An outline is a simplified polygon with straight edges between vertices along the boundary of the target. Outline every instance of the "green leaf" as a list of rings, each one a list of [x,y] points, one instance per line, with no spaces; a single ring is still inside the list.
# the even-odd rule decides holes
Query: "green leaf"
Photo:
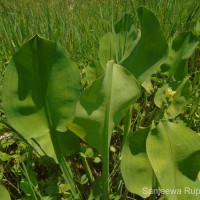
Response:
[[[68,184],[61,184],[63,183],[59,184],[59,193],[63,193],[70,190],[70,185]]]
[[[99,62],[100,61],[94,60],[92,61],[90,62],[92,62],[90,66],[89,64],[85,69],[86,78],[85,76],[85,78],[88,83],[92,82],[98,78],[103,75],[104,71]]]
[[[142,83],[142,87],[144,87],[146,91],[150,94],[154,91],[153,85],[150,79],[150,77],[149,77]]]
[[[22,46],[14,55],[5,73],[3,97],[4,101],[4,107],[7,119],[12,126],[21,133],[27,136],[32,137],[42,134],[48,133],[52,126],[59,131],[65,131],[67,123],[73,120],[73,114],[75,107],[77,96],[79,95],[80,87],[79,83],[80,79],[78,70],[67,54],[53,42],[42,38],[36,35]]]
[[[1,199],[10,200],[11,200],[11,198],[8,191],[7,190],[4,186],[0,185],[0,195]]]
[[[166,61],[168,52],[168,46],[162,30],[161,29],[160,25],[157,18],[156,17],[152,12],[144,7],[141,7],[137,9],[139,19],[141,26],[141,37],[134,49],[126,59],[120,62],[120,64],[129,70],[135,76],[139,83],[143,83],[146,79],[154,73],[155,73],[158,68]]]
[[[133,23],[134,21],[133,16],[129,14],[125,14],[114,26],[113,31],[106,34],[100,39],[99,46],[99,59],[101,64],[104,69],[106,65],[106,64],[109,60],[113,60],[117,63],[119,63],[123,60],[128,57],[134,48],[140,38],[141,34],[139,30],[135,27]]]
[[[27,181],[23,179],[20,181],[20,187],[23,192],[28,196],[31,196],[32,192],[32,190],[28,182],[29,181]]]
[[[134,25],[134,19],[130,14],[126,14],[115,24],[114,28],[113,33],[110,32],[103,36],[103,37],[100,41],[99,57],[101,65],[104,68],[107,61],[111,59],[120,64],[129,70],[137,79],[139,83],[142,83],[150,76],[166,61],[168,52],[168,46],[162,30],[158,21],[154,14],[149,10],[144,7],[140,7],[137,11],[138,11],[138,15],[141,26],[141,33]]]
[[[106,67],[107,62],[110,60],[114,60],[116,63],[115,54],[114,43],[113,38],[113,34],[110,32],[106,34],[100,39],[99,44],[99,53],[98,51],[100,63],[103,69],[107,68]]]
[[[140,93],[140,88],[136,80],[132,74],[120,65],[116,65],[113,61],[107,63],[107,67],[105,71],[105,75],[96,80],[84,90],[79,99],[76,109],[76,114],[73,123],[68,125],[68,128],[76,134],[82,139],[95,148],[102,154],[102,182],[105,182],[102,186],[102,199],[109,199],[109,148],[110,140],[114,127],[118,124],[125,114],[133,102],[135,100],[136,100]]]
[[[82,185],[86,184],[88,181],[87,175],[85,174],[81,176],[80,183]]]
[[[153,171],[149,160],[147,156],[146,147],[146,139],[150,131],[150,127],[148,127],[132,133],[126,141],[123,147],[122,152],[121,168],[122,176],[124,180],[126,188],[131,192],[139,195],[143,197],[143,198],[147,198],[150,194],[145,193],[144,189],[145,187],[147,191],[148,190],[152,189],[153,185]]]
[[[123,60],[127,58],[135,47],[137,43],[141,36],[141,35],[140,31],[136,28],[134,24],[134,20],[133,16],[129,14],[126,14],[115,24],[114,29],[114,38],[113,36],[114,42],[114,46],[116,58],[117,63],[119,63]]]
[[[3,98],[5,113],[9,124],[26,138],[38,138],[44,141],[45,140],[50,141],[49,134],[53,130],[61,131],[62,132],[66,131],[66,125],[73,120],[75,110],[76,102],[80,92],[80,80],[78,68],[76,66],[71,60],[65,51],[53,42],[42,38],[36,35],[22,46],[14,55],[5,73],[3,88]]]
[[[167,61],[166,62],[161,68],[162,71],[171,76],[174,76],[176,80],[182,80],[188,74],[187,61],[193,53],[195,49],[198,45],[198,38],[191,32],[185,32],[175,38],[170,46],[169,56]]]
[[[168,105],[166,93],[168,91],[169,87],[169,86],[170,85],[166,84],[164,85],[160,88],[159,88],[155,94],[154,99],[154,103],[155,103],[157,107],[162,108],[164,107],[162,106]]]
[[[95,163],[100,163],[101,162],[101,158],[99,157],[95,157],[93,161]]]
[[[0,152],[0,161],[8,161],[12,158],[11,155],[8,154],[1,151]]]
[[[33,194],[33,190],[37,188],[38,186],[37,174],[29,169],[27,167],[26,171],[27,170],[26,178],[21,179],[20,183],[20,187],[27,196],[31,196]]]
[[[130,106],[133,101],[138,97],[140,93],[140,89],[137,82],[131,73],[129,72],[121,66],[117,65],[110,61],[107,65],[105,75],[101,77],[95,81],[86,88],[81,95],[77,104],[76,112],[76,116],[72,124],[68,124],[68,128],[76,134],[82,139],[95,148],[101,153],[109,149],[104,149],[104,144],[108,142],[109,143],[110,139],[114,126],[118,124]]]
[[[195,27],[194,26],[194,31],[195,35],[199,36],[200,34],[200,21],[197,21]]]
[[[178,189],[182,192],[179,194],[165,193],[169,200],[187,200],[189,199],[194,200],[198,199],[196,195],[191,193],[191,191],[196,189],[200,187],[200,183],[198,179],[198,174],[200,170],[200,137],[194,132],[190,129],[181,125],[176,124],[166,121],[164,122],[160,122],[157,127],[153,128],[147,138],[147,154],[152,166],[161,188],[165,190],[169,189]],[[186,192],[186,188],[190,188],[190,193]]]

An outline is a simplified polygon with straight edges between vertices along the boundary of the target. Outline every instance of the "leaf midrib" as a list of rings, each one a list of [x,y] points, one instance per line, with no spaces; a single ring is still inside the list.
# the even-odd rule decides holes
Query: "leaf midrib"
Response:
[[[173,175],[174,179],[174,186],[176,186],[176,179],[175,181],[176,177],[176,169],[175,171],[176,167],[176,160],[174,156],[172,144],[171,144],[169,135],[168,134],[166,131],[165,126],[164,127],[163,123],[158,124],[162,127],[161,128],[163,131],[167,139],[167,141],[169,149],[171,159],[173,164],[173,169],[172,167],[173,171],[174,177]]]
[[[34,50],[33,56],[34,54],[33,64],[36,71],[36,73],[38,76],[38,80],[36,80],[36,83],[38,88],[40,92],[39,94],[42,101],[42,104],[44,108],[44,113],[46,117],[48,125],[49,130],[51,133],[54,129],[55,131],[55,126],[53,125],[53,121],[51,116],[51,112],[49,108],[49,101],[48,101],[46,92],[44,91],[43,80],[45,80],[42,76],[41,63],[39,54],[40,50],[38,47],[39,40],[38,36],[36,36],[34,41],[34,45],[33,52]],[[37,79],[37,76],[36,77]]]
[[[106,80],[105,82],[107,86],[108,84],[108,87],[106,87],[106,92],[105,90],[106,96],[106,104],[105,109],[104,124],[103,122],[104,126],[103,131],[102,137],[103,135],[103,141],[106,141],[107,146],[109,142],[109,131],[111,131],[109,127],[110,121],[110,114],[112,93],[113,77],[113,73],[114,63],[112,63],[112,66],[107,66],[107,70],[105,71],[108,71],[104,74],[109,74],[109,76],[105,76],[106,79],[108,79],[108,81]],[[106,144],[102,142],[102,149],[104,149],[103,144]],[[111,68],[113,69],[110,69]]]

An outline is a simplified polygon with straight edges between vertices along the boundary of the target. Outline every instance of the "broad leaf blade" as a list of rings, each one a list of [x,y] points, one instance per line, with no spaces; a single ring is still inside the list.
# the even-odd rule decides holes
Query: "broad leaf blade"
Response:
[[[76,116],[72,124],[67,125],[69,126],[67,127],[81,138],[101,152],[104,149],[102,149],[104,141],[110,141],[111,134],[114,127],[120,121],[131,104],[140,94],[140,89],[137,82],[131,73],[129,72],[121,66],[117,65],[110,61],[107,66],[106,70],[105,75],[93,82],[89,87],[85,89],[81,95],[77,104]],[[104,135],[104,129],[109,130],[109,135]]]
[[[146,139],[150,131],[150,127],[148,128],[142,129],[131,134],[130,136],[125,143],[122,150],[121,172],[127,189],[131,192],[139,195],[143,197],[143,198],[147,198],[150,194],[145,193],[144,188],[148,191],[152,189],[153,185],[153,170],[151,166],[150,162],[147,156],[146,147]]]
[[[139,38],[140,40],[141,35],[140,31],[136,28],[134,24],[134,20],[133,16],[129,14],[126,14],[115,24],[114,29],[114,35],[113,33],[114,39],[114,46],[116,58],[117,63],[119,63],[123,60],[127,58],[133,50],[138,42]]]
[[[64,50],[59,47],[56,43],[42,38],[36,35],[22,46],[14,55],[5,73],[3,88],[3,98],[5,113],[9,124],[26,138],[39,138],[44,141],[52,130],[62,131],[62,132],[66,131],[66,125],[73,120],[74,116],[76,103],[80,92],[80,80],[78,68],[76,66],[71,60]]]
[[[134,21],[133,16],[129,14],[125,14],[114,26],[113,31],[106,34],[102,37],[99,43],[99,59],[101,64],[104,69],[106,65],[106,64],[109,60],[113,60],[117,63],[121,62],[128,57],[138,42],[140,38],[141,34],[139,30],[133,25]]]
[[[56,43],[43,39],[36,35],[36,36],[23,45],[14,55],[6,71],[5,75],[3,96],[6,115],[8,121],[15,129],[21,133],[31,137],[49,132],[52,127],[61,131],[66,130],[66,124],[73,119],[73,114],[76,102],[80,89],[80,81],[78,69],[76,67],[62,49],[56,45]]]
[[[200,170],[200,137],[190,129],[183,126],[165,121],[167,122],[160,122],[158,126],[151,131],[147,138],[147,153],[150,161],[159,183],[162,189],[181,189],[181,194],[166,193],[168,199],[179,200],[186,200],[191,199],[196,200],[196,194],[190,194],[185,192],[185,188],[187,187],[193,190],[200,187],[200,183],[197,177]]]
[[[106,65],[109,60],[114,60],[116,63],[116,59],[114,45],[114,37],[113,33],[109,32],[106,34],[100,39],[99,44],[100,48],[99,46],[99,53],[98,51],[100,63],[103,69],[105,69]]]
[[[101,76],[103,75],[104,71],[104,70],[101,66],[98,60],[93,60],[92,62],[91,60],[91,65],[88,65],[85,69],[85,73],[86,75],[85,80],[89,83],[93,82],[95,80]]]
[[[10,200],[11,200],[11,198],[7,190],[4,186],[0,185],[0,195],[1,199]]]
[[[174,39],[171,46],[170,47],[169,55],[168,59],[165,64],[161,67],[162,71],[169,75],[174,76],[176,80],[183,80],[188,73],[187,65],[187,61],[193,53],[195,49],[198,45],[198,38],[191,32],[185,32],[178,36]]]
[[[128,69],[135,76],[139,83],[143,83],[147,77],[151,76],[166,60],[168,51],[168,46],[162,30],[158,21],[158,20],[152,12],[144,7],[140,7],[139,9],[138,7],[138,15],[141,26],[141,37],[139,41],[136,46],[128,57],[120,63],[120,64]]]

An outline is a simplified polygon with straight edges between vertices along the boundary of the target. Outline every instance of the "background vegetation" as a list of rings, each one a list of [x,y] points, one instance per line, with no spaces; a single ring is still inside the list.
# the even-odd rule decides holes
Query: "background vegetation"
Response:
[[[126,12],[134,14],[136,24],[138,23],[136,11],[137,7],[144,5],[154,11],[160,22],[166,37],[169,41],[183,31],[192,30],[195,34],[199,35],[199,24],[197,27],[197,22],[200,18],[200,6],[198,0],[129,0],[83,0],[0,0],[0,69],[1,73],[0,86],[0,93],[1,95],[2,77],[11,57],[21,44],[37,33],[41,36],[55,41],[65,48],[71,55],[73,59],[77,64],[81,72],[83,86],[87,86],[90,81],[91,69],[98,64],[98,59],[99,39],[106,33],[112,30],[112,25],[123,16]],[[6,122],[1,99],[0,100],[0,115],[1,119],[0,130],[0,181],[8,190],[13,199],[31,199],[30,195],[44,196],[48,199],[67,199],[70,194],[68,185],[64,183],[58,165],[52,160],[45,156],[39,157],[33,150]],[[80,154],[67,158],[70,166],[74,169],[74,173],[80,190],[84,192],[85,198],[89,196],[90,186],[87,173],[85,166],[89,165],[90,170],[97,179],[101,171],[101,156],[92,148],[82,142],[81,147]],[[189,70],[193,87],[193,92],[188,102],[187,108],[185,112],[178,116],[175,120],[182,119],[185,124],[196,132],[200,132],[200,109],[199,105],[200,99],[200,77],[199,73],[200,69],[200,53],[198,48],[189,61]],[[120,148],[121,138],[120,133],[122,133],[124,127],[119,125],[116,129],[112,137],[110,152],[110,158],[111,178],[113,182],[112,188],[116,193],[111,194],[113,199],[138,199],[140,198],[129,193],[124,188],[124,184],[119,177]],[[144,91],[142,96],[135,105],[132,121],[133,132],[141,126],[147,127],[152,121],[151,114],[155,108],[152,97],[155,93],[157,88],[163,84],[162,75],[158,73],[153,79],[154,92],[150,95]]]

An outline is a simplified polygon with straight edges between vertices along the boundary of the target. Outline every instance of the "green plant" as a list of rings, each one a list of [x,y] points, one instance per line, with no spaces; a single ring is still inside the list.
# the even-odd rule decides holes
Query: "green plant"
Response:
[[[0,192],[1,198],[9,200],[11,199],[9,194],[5,187],[4,188],[1,184],[0,187]]]
[[[71,60],[66,52],[55,43],[42,38],[37,35],[20,47],[13,57],[5,73],[3,95],[5,113],[9,124],[24,137],[28,139],[34,138],[36,144],[35,148],[40,152],[41,148],[46,154],[53,157],[60,165],[66,181],[70,185],[70,189],[74,199],[81,199],[82,195],[79,191],[77,180],[75,181],[68,162],[65,157],[77,152],[80,144],[78,139],[73,133],[97,150],[102,155],[102,175],[95,180],[85,154],[79,153],[87,172],[81,176],[79,182],[82,186],[87,183],[89,179],[92,186],[89,198],[93,198],[106,200],[110,198],[118,198],[120,194],[124,200],[127,196],[128,190],[145,198],[149,197],[153,199],[155,195],[150,192],[145,193],[143,189],[147,187],[147,191],[154,189],[182,189],[187,186],[194,190],[199,184],[197,177],[200,167],[199,163],[200,137],[190,129],[175,123],[176,117],[184,112],[192,89],[187,70],[187,61],[197,46],[199,41],[196,36],[190,32],[185,33],[174,39],[169,46],[167,42],[156,16],[149,10],[144,7],[137,8],[138,19],[141,31],[134,24],[133,15],[127,14],[114,25],[112,32],[107,33],[100,41],[99,59],[102,67],[103,75],[93,81],[81,92],[79,72],[76,66]],[[121,191],[116,194],[109,188],[112,183],[109,163],[110,157],[109,153],[111,138],[116,126],[122,130],[122,140],[119,146],[119,152],[122,156],[121,165],[121,173],[127,189],[125,193]],[[152,94],[149,107],[153,110],[151,114],[145,117],[140,121],[133,123],[132,115],[134,111],[141,111],[141,119],[149,97],[143,87],[151,94],[152,78],[158,80],[156,92]],[[38,184],[32,185],[30,180],[31,174],[23,167],[28,182],[24,181],[29,193],[36,195],[34,188]],[[166,194],[168,199],[195,199],[196,195],[188,195]],[[145,97],[144,108],[135,102],[140,96]],[[134,131],[135,125],[139,126],[145,122],[150,126]],[[188,172],[187,162],[192,163],[193,168]],[[183,74],[177,72],[183,67]],[[116,159],[120,166],[120,157]],[[121,183],[122,179],[118,177]]]
[[[51,150],[54,148],[56,157],[61,165],[62,165],[66,180],[70,184],[74,196],[77,196],[76,187],[64,159],[62,146],[66,151],[68,146],[62,145],[63,139],[71,143],[71,140],[76,140],[76,137],[71,137],[70,141],[67,139],[71,135],[65,133],[61,134],[60,132],[66,131],[66,123],[72,120],[73,118],[76,103],[80,90],[79,75],[78,70],[74,64],[70,61],[69,57],[52,42],[36,36],[31,40],[23,45],[13,57],[5,76],[4,93],[3,97],[4,101],[4,108],[6,111],[8,121],[17,131],[27,138],[34,138],[45,151]],[[11,82],[10,77],[13,77]]]

